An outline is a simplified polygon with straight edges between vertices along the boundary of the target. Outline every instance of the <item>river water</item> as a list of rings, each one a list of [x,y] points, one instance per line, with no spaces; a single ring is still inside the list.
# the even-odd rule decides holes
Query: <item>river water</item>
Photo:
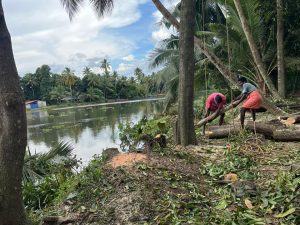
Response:
[[[27,112],[28,132],[28,146],[31,152],[45,152],[61,141],[69,142],[75,149],[74,154],[81,159],[85,165],[95,154],[100,154],[105,149],[109,147],[119,147],[120,142],[118,124],[129,122],[135,123],[145,116],[150,117],[161,112],[163,108],[163,100],[153,100],[133,101],[121,102],[86,106],[70,107],[59,109],[31,111]]]

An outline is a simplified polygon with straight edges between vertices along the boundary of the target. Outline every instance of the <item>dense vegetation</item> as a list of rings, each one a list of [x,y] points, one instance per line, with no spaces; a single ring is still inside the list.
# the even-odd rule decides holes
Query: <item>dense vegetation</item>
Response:
[[[90,68],[86,67],[83,72],[83,77],[76,76],[74,72],[69,68],[64,69],[61,74],[52,73],[51,68],[47,65],[43,65],[36,69],[35,73],[27,73],[20,79],[26,100],[30,100],[39,99],[44,100],[51,104],[57,104],[64,101],[97,102],[105,101],[111,99],[132,99],[152,96],[163,92],[164,84],[155,82],[157,74],[153,73],[147,77],[140,68],[136,68],[132,77],[120,76],[116,71],[108,72],[109,62],[104,58],[102,65],[104,72],[101,74],[94,73]]]
[[[229,75],[233,79],[238,74],[246,77],[264,91],[269,93],[266,83],[258,70],[251,54],[250,48],[243,29],[235,6],[234,1],[218,1],[196,0],[196,27],[195,36],[202,42],[209,46],[210,51],[216,55],[227,68],[231,71]],[[254,39],[258,47],[264,65],[267,69],[268,76],[272,79],[273,85],[278,86],[277,67],[276,56],[277,52],[276,45],[277,40],[276,35],[276,30],[277,26],[276,21],[276,4],[272,1],[249,0],[241,2],[243,9]],[[284,13],[284,40],[285,86],[287,97],[294,95],[299,95],[298,88],[300,85],[299,62],[299,48],[300,44],[299,31],[299,18],[296,13],[300,8],[299,2],[291,1],[285,1],[283,9]],[[164,80],[168,86],[167,101],[171,103],[177,101],[179,78],[179,33],[178,33],[162,41],[160,46],[153,51],[152,56],[152,67],[164,66],[163,70],[160,74],[160,79]],[[217,69],[215,64],[205,55],[201,49],[195,46],[195,78],[194,82],[196,91],[204,93],[218,90],[225,93],[228,97],[232,95],[229,80]],[[171,30],[174,29],[174,25],[168,19],[164,17],[161,23]],[[173,17],[178,18],[180,13],[180,2],[172,12]]]

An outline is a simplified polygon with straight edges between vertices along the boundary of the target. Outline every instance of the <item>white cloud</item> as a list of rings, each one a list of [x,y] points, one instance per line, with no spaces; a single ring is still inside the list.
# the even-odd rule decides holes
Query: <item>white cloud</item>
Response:
[[[93,11],[89,5],[82,7],[80,12],[70,24],[67,14],[58,0],[51,1],[47,0],[4,0],[4,8],[8,25],[12,38],[14,52],[18,69],[21,75],[27,72],[31,72],[40,65],[45,64],[53,65],[54,68],[62,68],[65,66],[69,66],[77,72],[81,72],[84,66],[91,62],[91,58],[102,58],[107,55],[112,59],[120,59],[127,55],[128,57],[135,48],[135,44],[124,36],[113,36],[112,33],[105,31],[109,28],[118,28],[127,26],[137,21],[141,18],[141,13],[138,8],[139,5],[144,3],[148,0],[116,0],[114,9],[110,14],[99,20],[96,17]]]
[[[134,55],[130,54],[122,58],[124,61],[133,61],[135,59]]]
[[[170,37],[171,34],[175,34],[177,32],[175,29],[171,28],[172,29],[167,29],[164,25],[160,23],[163,16],[162,15],[157,9],[152,15],[156,24],[152,32],[152,39],[155,45],[155,46],[159,45],[159,42],[165,39]],[[171,11],[180,1],[178,0],[172,0],[174,1],[167,0],[162,1],[162,2],[167,9]]]
[[[159,29],[152,32],[152,38],[155,43],[157,43],[161,41],[170,37],[171,36],[171,32],[164,26],[160,26],[160,28]]]
[[[132,71],[135,66],[136,65],[132,64],[121,63],[117,66],[119,67],[116,69],[119,73],[126,75],[127,75]]]

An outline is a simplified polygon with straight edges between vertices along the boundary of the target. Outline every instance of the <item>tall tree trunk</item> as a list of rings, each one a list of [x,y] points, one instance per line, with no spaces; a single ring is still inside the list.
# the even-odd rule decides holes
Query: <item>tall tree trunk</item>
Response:
[[[33,100],[35,97],[34,98],[35,93],[34,95],[34,91],[33,87],[31,87],[33,95]]]
[[[257,66],[258,69],[268,88],[274,97],[280,99],[280,97],[275,87],[267,73],[266,68],[263,62],[261,57],[257,46],[252,35],[249,25],[243,11],[242,6],[240,0],[234,0],[234,3],[236,7],[241,23],[244,32],[253,57],[254,61]]]
[[[73,97],[72,92],[72,87],[73,86],[69,85],[71,97],[72,98]],[[71,99],[71,100],[72,100],[73,99]]]
[[[13,54],[10,35],[6,25],[2,4],[2,0],[0,0],[0,220],[1,225],[22,225],[26,223],[26,219],[24,209],[22,197],[22,188],[21,184],[22,180],[22,171],[27,140],[26,117],[25,107],[23,94],[20,85]]]
[[[237,76],[229,70],[227,66],[203,43],[203,41],[197,37],[194,37],[194,41],[197,48],[199,48],[202,52],[209,60],[219,71],[226,79],[231,85],[238,86],[236,83],[236,78]],[[177,20],[164,6],[160,1],[161,0],[152,0],[155,5],[157,8],[168,21],[178,30],[180,29],[180,24]]]
[[[196,137],[194,127],[194,114],[193,110],[194,90],[194,71],[195,67],[194,56],[194,43],[195,21],[195,0],[181,0],[181,9],[180,18],[181,22],[180,31],[179,50],[180,58],[180,66],[179,89],[179,125],[180,139],[181,145],[186,146],[190,144],[196,144]]]
[[[195,37],[194,36],[194,41],[196,46],[201,50],[210,61],[219,71],[228,82],[232,85],[237,87],[236,74],[233,73],[205,44],[199,38]],[[153,2],[164,17],[178,30],[179,30],[180,24],[177,20],[164,6],[160,1],[161,0],[152,0]],[[272,114],[277,115],[282,115],[286,113],[280,109],[273,104],[268,100],[265,98],[264,100],[265,106]]]
[[[283,32],[284,34],[283,14],[283,0],[277,0],[277,54],[278,74],[278,91],[281,97],[284,98],[286,97],[286,91],[285,78],[284,59],[284,37]]]

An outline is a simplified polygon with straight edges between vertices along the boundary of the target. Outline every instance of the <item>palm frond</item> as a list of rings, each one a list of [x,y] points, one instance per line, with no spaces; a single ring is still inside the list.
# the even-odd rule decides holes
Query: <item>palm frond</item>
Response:
[[[113,6],[114,6],[113,1],[114,0],[90,0],[90,2],[93,6],[93,8],[98,17],[101,17],[106,13],[112,10]]]
[[[89,1],[98,17],[102,17],[105,13],[110,11],[113,7],[113,0],[89,0]],[[72,20],[76,13],[78,13],[80,6],[83,4],[84,0],[60,0],[63,6],[67,12],[69,16],[70,20]]]
[[[34,183],[39,180],[41,180],[43,177],[34,170],[32,168],[30,164],[26,164],[26,162],[23,167],[23,182],[30,182]]]
[[[161,65],[164,65],[172,59],[170,58],[175,58],[179,60],[178,50],[170,49],[166,49],[158,48],[154,50],[153,51],[150,55],[150,59],[152,59],[149,66],[151,67],[149,68],[155,68]]]
[[[58,145],[50,149],[50,151],[46,153],[40,155],[40,159],[46,161],[52,160],[57,157],[69,157],[74,149],[72,145],[70,143],[64,142],[59,142]]]
[[[84,0],[61,0],[61,2],[63,6],[67,12],[69,16],[70,20],[72,20],[74,16],[78,11],[80,6],[82,5],[83,1]]]
[[[34,183],[35,182],[41,179],[45,175],[46,171],[43,171],[43,169],[41,165],[48,165],[51,163],[58,164],[56,163],[61,163],[61,159],[71,158],[71,154],[74,149],[69,143],[65,142],[60,142],[58,145],[50,149],[49,152],[45,153],[41,153],[31,154],[29,150],[25,156],[24,160],[23,173],[23,181],[30,181]]]

